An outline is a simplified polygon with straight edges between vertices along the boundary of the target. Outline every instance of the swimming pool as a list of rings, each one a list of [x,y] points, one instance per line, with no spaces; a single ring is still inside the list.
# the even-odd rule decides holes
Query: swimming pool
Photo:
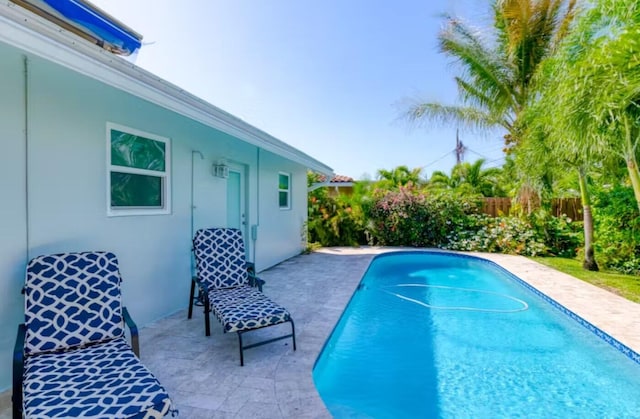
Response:
[[[374,258],[317,360],[313,372],[314,382],[326,406],[335,417],[418,418],[453,417],[640,417],[640,364],[561,311],[545,297],[539,295],[514,276],[491,262],[482,259],[443,252],[414,251],[387,253]]]

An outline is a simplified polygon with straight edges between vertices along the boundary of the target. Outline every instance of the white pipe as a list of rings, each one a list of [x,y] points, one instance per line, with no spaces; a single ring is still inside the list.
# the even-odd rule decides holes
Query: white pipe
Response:
[[[25,185],[25,229],[26,261],[28,262],[31,256],[30,219],[30,204],[29,199],[30,195],[29,184],[29,62],[26,54],[23,58],[24,84],[24,136],[25,152],[24,156],[25,166]]]
[[[257,147],[256,162],[256,207],[257,209],[255,218],[256,222],[255,226],[250,226],[250,233],[252,241],[252,252],[253,254],[252,261],[255,265],[256,261],[256,255],[257,233],[257,229],[259,228],[260,220],[260,153],[260,147]],[[253,229],[255,228],[256,232],[254,235]]]
[[[191,161],[190,194],[190,239],[192,240],[194,236],[194,211],[195,207],[194,202],[194,169],[195,171],[194,157],[197,153],[203,161],[204,157],[203,153],[197,150],[191,150]],[[193,275],[195,272],[195,267],[193,255],[191,257],[191,274]]]

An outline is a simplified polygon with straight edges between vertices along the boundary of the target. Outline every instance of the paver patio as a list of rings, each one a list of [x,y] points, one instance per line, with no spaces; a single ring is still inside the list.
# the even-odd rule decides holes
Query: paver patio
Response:
[[[191,321],[186,319],[186,309],[145,327],[140,330],[141,360],[156,374],[175,402],[182,418],[319,418],[330,417],[314,387],[311,371],[316,358],[373,256],[390,249],[365,247],[361,248],[330,248],[292,258],[260,274],[266,280],[265,293],[288,308],[295,320],[298,348],[294,353],[289,339],[245,351],[245,367],[239,367],[238,343],[236,334],[223,334],[220,326],[212,317],[212,336],[205,337],[201,308],[197,308]],[[640,305],[522,257],[505,255],[477,254],[501,265],[636,351],[640,353]],[[10,390],[0,394],[0,419],[11,418]],[[262,337],[281,333],[280,327],[289,328],[285,324],[256,332]],[[246,334],[247,341],[253,337]]]

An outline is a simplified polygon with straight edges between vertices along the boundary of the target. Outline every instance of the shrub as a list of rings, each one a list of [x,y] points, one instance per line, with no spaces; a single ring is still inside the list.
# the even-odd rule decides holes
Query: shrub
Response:
[[[584,240],[583,223],[574,221],[569,218],[565,215],[558,217],[552,216],[549,212],[539,208],[528,216],[528,220],[533,228],[546,246],[548,254],[561,257],[572,258],[576,257],[578,251],[583,245]]]
[[[454,250],[516,254],[530,256],[545,254],[548,250],[542,239],[537,235],[535,230],[527,220],[513,217],[498,217],[494,218],[483,214],[469,216],[466,224],[461,226],[448,237],[448,243],[444,248]]]
[[[316,243],[322,246],[355,246],[359,244],[366,243],[363,211],[356,198],[341,195],[334,197],[329,195],[325,188],[319,188],[309,193],[308,209],[307,236],[309,243]]]
[[[383,245],[394,246],[439,247],[446,245],[448,235],[460,225],[469,214],[476,211],[477,205],[472,199],[456,198],[450,195],[429,195],[420,192],[410,187],[402,187],[397,190],[378,191],[374,193],[374,197],[365,207],[365,214],[369,221],[367,227],[373,243]]]
[[[598,191],[594,196],[595,229],[595,238],[596,257],[601,266],[628,274],[640,275],[640,219],[637,205],[632,188],[618,185],[609,190]]]

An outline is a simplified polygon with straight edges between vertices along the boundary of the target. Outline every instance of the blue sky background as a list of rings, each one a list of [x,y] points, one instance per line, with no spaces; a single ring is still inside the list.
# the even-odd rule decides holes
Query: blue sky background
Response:
[[[378,170],[404,165],[424,168],[423,175],[429,176],[434,169],[449,172],[455,163],[455,127],[411,127],[399,117],[404,99],[417,97],[429,101],[456,103],[457,94],[453,80],[456,69],[437,49],[437,34],[443,23],[442,13],[454,14],[486,28],[490,23],[489,0],[268,0],[92,0],[96,4],[145,36],[135,63],[299,149],[332,167],[336,173],[359,179],[375,177]],[[498,131],[482,135],[461,131],[461,139],[470,150],[465,157],[468,162],[484,156],[491,167],[502,164],[502,133]]]

